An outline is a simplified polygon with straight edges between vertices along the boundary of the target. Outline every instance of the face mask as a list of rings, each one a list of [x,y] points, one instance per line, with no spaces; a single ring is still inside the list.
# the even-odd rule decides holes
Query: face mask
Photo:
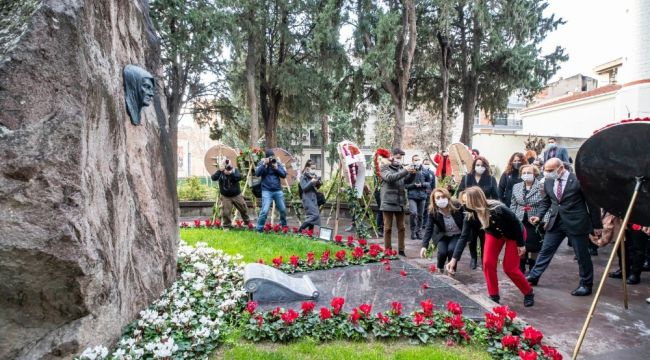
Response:
[[[552,172],[546,172],[545,170],[544,175],[545,179],[549,180],[554,181],[559,177],[557,170]]]
[[[448,205],[448,199],[446,198],[443,198],[435,200],[436,206],[443,209],[447,207]]]
[[[534,180],[534,175],[532,174],[522,174],[521,176],[522,180],[526,182],[530,182]]]
[[[401,159],[393,159],[392,162],[393,165],[397,166],[401,165],[402,162]]]
[[[414,161],[413,163],[415,166],[419,166],[423,163],[422,162],[418,160],[419,161]]]
[[[428,170],[429,170],[433,167],[432,166],[427,164],[428,165],[423,165],[424,168]]]
[[[480,175],[481,175],[485,172],[486,168],[482,166],[476,166],[475,169],[476,173]]]
[[[558,145],[554,143],[548,143],[547,145],[548,149],[552,149],[556,147]]]
[[[520,168],[521,164],[520,162],[513,162],[512,165],[513,169],[519,170],[518,169]]]

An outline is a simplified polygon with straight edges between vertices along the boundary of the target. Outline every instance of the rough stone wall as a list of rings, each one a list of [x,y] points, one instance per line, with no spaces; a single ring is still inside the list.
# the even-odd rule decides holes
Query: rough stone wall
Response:
[[[160,76],[160,48],[152,29],[146,0],[45,0],[29,19],[28,28],[8,53],[0,54],[0,359],[47,359],[70,358],[90,345],[109,344],[117,339],[123,327],[174,281],[176,268],[176,249],[178,244],[176,182],[176,125],[167,122]],[[142,109],[142,126],[132,125],[125,109],[122,70],[129,63],[145,68],[157,77],[157,94],[151,106]]]

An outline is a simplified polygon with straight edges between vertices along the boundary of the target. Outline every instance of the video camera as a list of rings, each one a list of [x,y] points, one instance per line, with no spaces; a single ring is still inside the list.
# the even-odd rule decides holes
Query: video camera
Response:
[[[268,156],[269,162],[269,164],[272,165],[277,164],[277,158],[276,160],[275,156],[270,156],[269,158]]]

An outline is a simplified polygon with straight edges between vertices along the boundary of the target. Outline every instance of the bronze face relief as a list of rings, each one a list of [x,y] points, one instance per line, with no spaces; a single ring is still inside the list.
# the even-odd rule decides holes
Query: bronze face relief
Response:
[[[127,111],[131,119],[132,125],[140,125],[140,112],[143,106],[149,106],[155,94],[155,79],[149,72],[139,67],[132,65],[127,65],[124,69],[123,73],[125,94],[125,99]]]

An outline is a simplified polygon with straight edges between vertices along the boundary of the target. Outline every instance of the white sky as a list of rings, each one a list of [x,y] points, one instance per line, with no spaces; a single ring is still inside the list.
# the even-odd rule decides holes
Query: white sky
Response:
[[[594,77],[593,68],[599,65],[624,56],[627,40],[624,35],[626,12],[630,0],[549,0],[549,6],[547,10],[566,20],[566,23],[550,34],[543,43],[543,50],[546,54],[559,45],[565,48],[565,52],[569,55],[569,60],[563,64],[553,80],[563,77],[567,77],[580,73]]]

